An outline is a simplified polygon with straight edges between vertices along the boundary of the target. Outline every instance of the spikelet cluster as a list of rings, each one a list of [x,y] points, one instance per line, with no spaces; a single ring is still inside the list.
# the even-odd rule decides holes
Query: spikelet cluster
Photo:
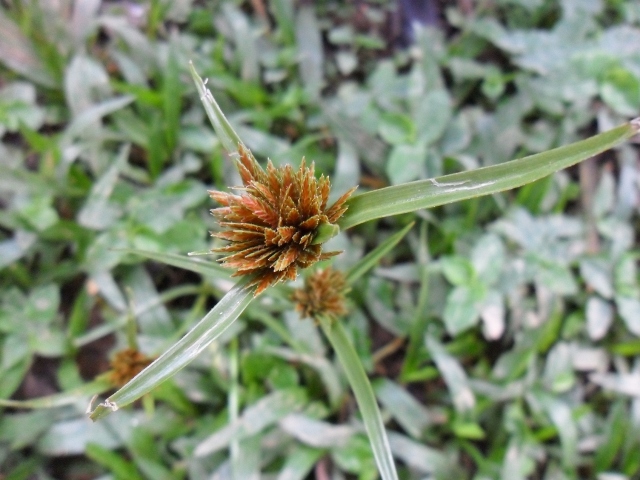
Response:
[[[152,359],[135,349],[127,348],[116,353],[110,363],[111,370],[108,378],[110,383],[114,386],[119,388],[125,385],[152,362]]]
[[[347,313],[347,309],[345,303],[345,294],[348,290],[344,275],[339,271],[329,267],[315,272],[306,278],[303,288],[294,290],[293,299],[296,304],[296,310],[298,310],[303,318],[312,318],[316,319],[320,316],[334,319]]]
[[[298,269],[305,268],[320,260],[336,255],[341,252],[322,252],[322,245],[313,243],[319,227],[328,224],[333,225],[347,209],[345,202],[354,190],[350,190],[331,206],[327,206],[330,189],[330,181],[326,176],[314,177],[314,163],[307,167],[304,158],[296,171],[289,164],[277,169],[269,160],[266,171],[259,165],[249,150],[240,144],[238,152],[237,166],[244,186],[234,188],[238,194],[210,190],[210,196],[222,206],[211,211],[223,230],[212,235],[230,242],[226,246],[212,250],[227,255],[220,259],[223,266],[236,270],[233,276],[252,275],[249,285],[256,287],[256,296],[269,286],[286,279],[296,279]]]

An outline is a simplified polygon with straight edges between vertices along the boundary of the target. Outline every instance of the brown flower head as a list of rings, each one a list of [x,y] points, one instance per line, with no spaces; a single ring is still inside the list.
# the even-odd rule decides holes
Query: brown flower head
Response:
[[[331,181],[323,175],[317,180],[314,174],[314,164],[307,168],[304,158],[297,172],[289,165],[277,168],[269,161],[265,171],[257,162],[249,150],[240,144],[237,165],[244,187],[235,187],[239,194],[216,191],[208,192],[222,207],[211,210],[224,231],[211,235],[229,241],[228,245],[213,250],[229,254],[220,260],[223,266],[236,269],[234,276],[255,274],[249,285],[256,285],[256,296],[269,286],[285,279],[295,280],[298,268],[305,268],[320,260],[336,255],[341,252],[322,252],[322,245],[313,243],[320,227],[335,224],[347,208],[344,203],[355,189],[348,191],[330,207],[327,207]]]
[[[317,318],[319,316],[325,316],[334,319],[347,313],[344,294],[348,291],[344,275],[340,272],[329,267],[325,269],[316,271],[305,279],[304,287],[300,289],[295,290],[293,294],[293,299],[296,303],[296,309],[300,312],[303,317]]]
[[[122,387],[151,363],[152,359],[135,349],[127,348],[116,353],[110,363],[111,371],[108,378],[111,384],[117,387]]]

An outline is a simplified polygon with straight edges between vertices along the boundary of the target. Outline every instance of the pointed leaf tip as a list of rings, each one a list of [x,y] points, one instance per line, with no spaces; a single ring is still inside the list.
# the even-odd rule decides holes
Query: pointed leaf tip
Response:
[[[208,117],[212,124],[223,146],[228,153],[237,152],[238,145],[244,145],[240,138],[226,118],[216,101],[210,90],[206,88],[206,84],[198,74],[191,60],[189,63],[189,69]]]

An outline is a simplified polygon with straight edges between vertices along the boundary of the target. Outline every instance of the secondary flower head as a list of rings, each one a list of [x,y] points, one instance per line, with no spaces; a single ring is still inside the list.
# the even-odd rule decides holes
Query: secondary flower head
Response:
[[[111,371],[108,378],[112,385],[116,387],[122,387],[151,363],[152,359],[135,349],[127,348],[116,353],[111,362]]]
[[[293,299],[296,303],[296,309],[300,312],[303,317],[317,318],[319,316],[325,316],[333,319],[347,313],[344,296],[348,289],[346,283],[344,275],[340,272],[329,267],[325,269],[317,271],[305,279],[304,287],[300,289],[295,290],[293,294]]]
[[[223,266],[237,270],[232,276],[253,275],[248,285],[256,285],[256,296],[269,286],[285,279],[296,279],[298,268],[305,268],[320,260],[336,255],[341,252],[322,252],[322,245],[314,241],[320,228],[334,225],[347,209],[345,202],[355,189],[348,191],[331,206],[327,206],[330,189],[330,180],[322,174],[318,180],[314,174],[314,164],[307,168],[304,158],[298,170],[288,165],[277,168],[269,161],[265,171],[257,162],[249,150],[240,144],[236,163],[244,186],[235,188],[239,194],[216,191],[209,191],[212,198],[223,206],[212,211],[223,231],[211,235],[229,241],[228,245],[212,251],[229,254],[220,260]]]

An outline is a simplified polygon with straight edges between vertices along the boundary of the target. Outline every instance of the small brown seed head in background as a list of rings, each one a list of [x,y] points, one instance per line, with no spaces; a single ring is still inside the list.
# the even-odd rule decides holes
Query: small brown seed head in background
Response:
[[[347,309],[345,303],[345,294],[348,290],[344,275],[339,271],[329,267],[325,269],[316,271],[306,278],[303,288],[295,290],[293,294],[293,299],[296,304],[296,310],[300,312],[302,317],[316,318],[322,316],[334,319],[347,313]]]
[[[139,351],[131,348],[127,348],[116,353],[111,362],[111,371],[108,378],[111,384],[119,388],[126,384],[151,363],[153,359],[148,357]]]

